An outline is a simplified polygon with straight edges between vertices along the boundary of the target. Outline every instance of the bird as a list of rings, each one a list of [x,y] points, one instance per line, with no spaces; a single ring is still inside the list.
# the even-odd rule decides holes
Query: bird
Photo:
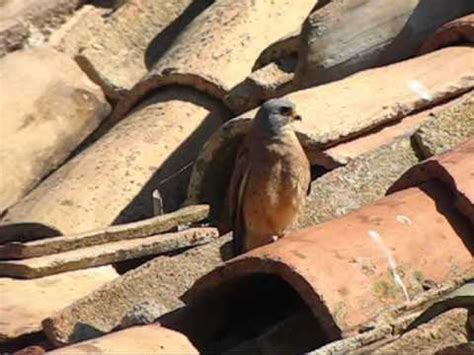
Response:
[[[285,98],[267,100],[257,112],[250,129],[238,150],[227,193],[227,214],[233,234],[234,255],[238,255],[283,237],[288,227],[292,225],[304,205],[310,185],[311,178],[310,163],[296,135],[293,123],[303,119],[296,112],[295,105],[289,100]]]

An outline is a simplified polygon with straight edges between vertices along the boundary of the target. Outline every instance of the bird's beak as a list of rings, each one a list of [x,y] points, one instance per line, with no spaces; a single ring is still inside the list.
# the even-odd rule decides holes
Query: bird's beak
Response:
[[[293,115],[292,116],[294,121],[302,121],[302,116],[301,116],[295,111],[293,111]]]

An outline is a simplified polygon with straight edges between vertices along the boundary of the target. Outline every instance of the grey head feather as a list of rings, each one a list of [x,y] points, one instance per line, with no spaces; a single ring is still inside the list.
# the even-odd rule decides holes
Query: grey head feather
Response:
[[[295,105],[289,100],[285,98],[279,98],[266,101],[257,112],[255,124],[260,131],[272,136],[277,136],[283,133],[289,127],[291,122],[298,118],[295,112]]]

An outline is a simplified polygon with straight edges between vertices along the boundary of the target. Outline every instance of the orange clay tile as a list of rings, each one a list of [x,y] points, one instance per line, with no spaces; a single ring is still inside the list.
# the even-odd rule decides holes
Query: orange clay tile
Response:
[[[295,289],[320,322],[327,336],[334,339],[351,334],[386,308],[411,299],[423,290],[421,284],[425,281],[442,283],[460,274],[472,271],[473,265],[474,239],[470,238],[471,226],[453,206],[450,191],[440,183],[430,182],[421,186],[407,189],[386,197],[347,216],[299,231],[274,243],[254,250],[230,261],[199,280],[183,298],[190,305],[202,302],[222,285],[254,273],[260,273],[277,275]]]
[[[457,146],[452,150],[442,155],[427,160],[415,166],[405,173],[392,187],[389,192],[397,191],[411,186],[415,186],[430,180],[440,180],[451,190],[455,196],[455,206],[463,214],[474,224],[474,136]]]
[[[471,43],[474,43],[474,14],[471,14],[452,21],[442,26],[424,42],[419,51],[420,54],[424,54],[438,49],[444,47],[455,45],[459,45]]]
[[[168,354],[172,353],[179,354],[198,354],[197,350],[183,334],[157,325],[146,325],[133,327],[117,332],[109,334],[99,338],[79,343],[66,347],[60,348],[48,353],[51,354],[100,354],[121,353],[126,354],[139,353]]]

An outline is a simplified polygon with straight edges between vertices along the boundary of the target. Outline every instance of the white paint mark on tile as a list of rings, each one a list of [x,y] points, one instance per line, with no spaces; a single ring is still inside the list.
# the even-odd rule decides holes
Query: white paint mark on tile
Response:
[[[428,90],[420,81],[416,80],[410,80],[408,83],[408,87],[415,93],[420,97],[426,100],[432,100],[432,96],[428,91]]]
[[[380,239],[380,235],[377,231],[370,230],[369,229],[368,234],[371,239],[377,240],[375,239]]]
[[[389,249],[384,243],[381,236],[378,232],[373,230],[369,230],[368,233],[369,237],[377,244],[384,253],[386,257],[395,282],[402,290],[404,294],[407,301],[410,300],[407,289],[402,280],[397,270],[397,264],[394,257]]]
[[[411,219],[409,217],[402,215],[397,215],[397,217],[396,218],[399,223],[406,225],[411,225],[412,223]]]

